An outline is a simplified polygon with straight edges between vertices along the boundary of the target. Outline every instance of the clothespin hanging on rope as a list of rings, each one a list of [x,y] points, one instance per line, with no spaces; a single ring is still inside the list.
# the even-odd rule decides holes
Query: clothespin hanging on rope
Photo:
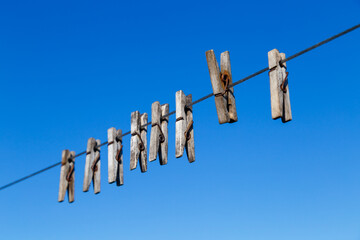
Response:
[[[113,127],[108,129],[108,183],[112,183],[116,181],[117,186],[123,185],[124,181],[123,176],[123,154],[122,147],[123,149],[122,140],[122,130],[117,130]]]
[[[218,119],[220,124],[237,122],[238,118],[237,117],[236,106],[233,87],[229,87],[232,83],[232,79],[230,59],[229,52],[227,51],[221,53],[221,58],[220,62],[221,68],[221,72],[220,70],[213,50],[206,51],[206,57],[208,65],[210,77],[214,95],[215,95],[215,103],[217,111]]]
[[[63,150],[62,153],[61,169],[60,174],[60,181],[59,188],[58,201],[60,202],[64,201],[65,195],[67,191],[68,193],[68,200],[70,204],[74,201],[75,175],[74,163],[75,161],[75,151]]]
[[[86,192],[88,191],[91,183],[93,181],[94,193],[97,194],[100,192],[100,148],[101,141],[99,139],[95,140],[94,138],[89,138],[88,140],[86,154],[85,170],[84,174],[83,191]]]
[[[194,133],[193,126],[193,121],[192,106],[189,105],[192,103],[192,95],[190,94],[186,96],[182,90],[179,90],[176,94],[176,159],[182,156],[184,152],[184,147],[186,148],[187,156],[190,163],[195,161]]]
[[[168,121],[169,117],[163,117],[169,113],[169,104],[164,104],[162,105],[157,101],[152,104],[152,112],[151,119],[152,125],[150,139],[150,144],[149,161],[155,161],[159,152],[159,157],[160,165],[164,165],[167,164],[168,154]]]
[[[130,158],[130,170],[134,170],[137,166],[138,158],[140,163],[141,172],[146,172],[147,170],[147,126],[143,125],[146,125],[148,121],[148,116],[146,112],[140,115],[139,111],[131,112],[131,144],[130,149],[131,147]]]
[[[157,101],[152,104],[152,118],[151,116],[152,125],[150,139],[150,144],[149,161],[154,161],[157,157],[158,152],[159,156],[160,165],[164,165],[167,164],[168,154],[168,121],[169,117],[162,117],[169,113],[169,104],[164,104],[162,105]]]
[[[285,59],[285,53],[279,53],[278,49],[274,49],[270,51],[269,50],[268,55],[270,84],[271,102],[271,110],[273,119],[277,119],[281,117],[284,123],[292,120],[292,115],[290,101],[288,82],[288,74],[287,70],[286,63],[280,62]]]

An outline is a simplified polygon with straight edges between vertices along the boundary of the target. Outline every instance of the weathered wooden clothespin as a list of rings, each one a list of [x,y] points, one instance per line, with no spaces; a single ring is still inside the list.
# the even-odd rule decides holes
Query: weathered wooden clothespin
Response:
[[[131,148],[130,157],[130,170],[134,170],[137,166],[138,158],[140,163],[141,172],[147,172],[147,126],[143,126],[148,123],[148,116],[146,112],[140,115],[139,111],[131,112],[131,139],[130,150]]]
[[[157,101],[152,104],[152,110],[151,121],[152,125],[150,139],[150,144],[149,161],[154,161],[157,157],[157,153],[159,153],[159,157],[160,165],[164,165],[167,164],[168,154],[168,121],[169,117],[163,117],[169,113],[169,104],[164,104],[162,105]]]
[[[213,92],[215,96],[215,103],[217,111],[218,119],[220,124],[237,122],[238,118],[237,117],[236,106],[233,87],[229,87],[232,83],[232,77],[230,59],[229,52],[227,51],[221,53],[221,58],[220,62],[221,68],[221,72],[220,70],[213,50],[206,51],[206,57],[208,65]]]
[[[60,202],[64,201],[65,196],[67,191],[68,193],[68,200],[70,204],[74,201],[75,179],[75,170],[74,166],[75,158],[75,151],[63,150],[62,153],[61,169],[60,174],[60,181],[59,188],[58,201]]]
[[[100,139],[96,140],[93,138],[89,138],[88,140],[86,154],[85,170],[84,174],[83,191],[86,192],[88,191],[90,186],[91,182],[93,182],[94,193],[97,194],[100,192],[100,165],[101,167],[100,158],[100,146],[101,142]]]
[[[289,91],[288,82],[288,74],[286,65],[285,61],[284,63],[280,62],[285,59],[285,53],[279,53],[278,49],[274,49],[270,51],[269,50],[268,55],[270,84],[271,102],[271,110],[273,119],[277,119],[281,117],[284,123],[292,120],[292,115],[291,111]]]
[[[176,159],[182,156],[184,152],[184,147],[186,148],[187,156],[190,163],[195,161],[194,135],[193,125],[193,121],[192,106],[189,105],[192,103],[192,95],[190,94],[186,96],[181,89],[176,94],[176,150]]]
[[[123,185],[124,181],[123,176],[123,154],[122,147],[123,149],[122,140],[122,130],[117,130],[113,127],[108,129],[108,183],[112,183],[116,181],[117,186]]]

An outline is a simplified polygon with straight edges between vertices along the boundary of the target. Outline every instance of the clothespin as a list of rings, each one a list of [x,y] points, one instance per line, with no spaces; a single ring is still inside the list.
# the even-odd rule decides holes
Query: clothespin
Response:
[[[192,95],[190,94],[186,96],[181,89],[176,94],[176,159],[182,156],[184,152],[184,147],[186,148],[187,156],[190,163],[195,161],[194,135],[193,125],[193,121],[192,106],[189,105],[192,103]]]
[[[150,139],[150,144],[149,161],[155,161],[158,153],[159,153],[159,157],[160,165],[164,165],[167,164],[168,154],[168,117],[163,117],[169,113],[169,104],[164,104],[162,105],[157,101],[152,104],[152,112],[151,119],[152,125]]]
[[[291,109],[288,83],[288,74],[287,70],[286,63],[280,62],[285,59],[285,53],[279,53],[278,49],[274,49],[270,51],[269,50],[268,55],[270,84],[271,102],[271,110],[273,119],[277,119],[281,117],[284,123],[292,120],[292,116]]]
[[[123,177],[123,154],[122,147],[123,149],[122,140],[122,130],[117,130],[113,127],[108,129],[108,183],[112,183],[116,181],[117,186],[123,185],[124,182]]]
[[[233,87],[229,87],[232,83],[232,79],[230,59],[229,52],[227,51],[221,53],[221,58],[220,62],[221,68],[221,72],[220,70],[213,50],[206,51],[206,57],[208,65],[213,92],[215,96],[215,103],[217,111],[218,119],[220,124],[237,122],[238,118],[237,117],[236,106]]]
[[[60,181],[59,188],[58,201],[60,202],[64,201],[65,195],[67,191],[68,193],[68,200],[70,204],[74,201],[75,175],[74,163],[75,161],[75,151],[63,150],[62,153],[61,169],[60,174]]]
[[[84,174],[83,191],[86,192],[88,191],[91,183],[93,181],[94,193],[97,194],[100,192],[100,147],[101,142],[99,139],[95,140],[94,138],[89,138],[88,140],[86,154],[85,170]]]
[[[148,121],[148,117],[147,113],[144,113],[140,115],[139,111],[136,111],[131,113],[131,139],[130,166],[130,170],[136,169],[138,160],[139,158],[140,164],[141,172],[146,172],[147,170],[147,126],[143,126],[146,125]]]

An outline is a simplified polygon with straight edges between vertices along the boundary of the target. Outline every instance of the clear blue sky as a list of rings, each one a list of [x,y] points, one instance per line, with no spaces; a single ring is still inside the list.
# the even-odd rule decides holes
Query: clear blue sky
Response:
[[[289,62],[288,67],[293,121],[286,124],[271,119],[269,81],[266,73],[235,88],[239,122],[219,126],[213,98],[194,106],[196,162],[190,165],[185,157],[176,160],[174,150],[174,115],[169,120],[169,164],[161,167],[157,161],[149,164],[147,174],[129,170],[130,137],[124,137],[124,162],[125,185],[121,187],[107,184],[107,148],[102,148],[102,192],[98,195],[82,192],[84,155],[76,159],[76,187],[75,204],[57,203],[59,167],[0,192],[0,239],[150,239],[170,239],[323,240],[360,240],[360,173],[359,169],[360,123],[360,31],[359,30]],[[62,150],[67,148],[79,152],[85,150],[88,137],[95,137],[105,141],[108,127],[114,127],[129,131],[131,111],[151,112],[151,102],[170,103],[170,110],[175,110],[175,92],[180,89],[197,99],[212,91],[205,56],[205,50],[213,49],[218,57],[222,51],[230,50],[233,78],[239,79],[267,66],[267,52],[275,48],[290,55],[347,28],[359,23],[360,0],[326,1],[298,1],[136,1],[0,1],[0,105],[1,111],[0,126],[0,186],[60,160]]]

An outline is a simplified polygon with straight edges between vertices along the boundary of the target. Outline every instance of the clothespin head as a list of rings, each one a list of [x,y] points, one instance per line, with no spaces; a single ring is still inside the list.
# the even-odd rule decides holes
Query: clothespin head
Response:
[[[181,89],[176,94],[176,143],[175,141],[176,149],[175,147],[176,158],[182,157],[184,152],[184,148],[186,148],[188,159],[190,163],[195,161],[194,134],[193,127],[193,119],[192,106],[190,106],[192,102],[192,96],[190,93],[187,97]]]
[[[231,71],[230,56],[228,51],[221,53],[221,62],[220,60],[221,72],[213,50],[206,51],[206,57],[208,65],[210,77],[214,95],[215,95],[215,103],[217,111],[218,119],[220,124],[237,122],[237,115],[236,106],[233,87],[229,87],[232,83],[232,76]]]
[[[284,53],[279,53],[278,49],[274,49],[268,52],[269,72],[270,84],[271,102],[271,106],[272,118],[275,119],[281,118],[284,123],[292,120],[292,115],[290,101],[288,82],[288,74],[286,64],[281,62],[286,59],[286,58]]]
[[[123,176],[123,166],[122,135],[122,130],[117,130],[113,127],[108,129],[108,183],[112,183],[116,181],[117,186],[119,186],[123,185],[124,181]]]
[[[65,195],[67,191],[68,193],[68,199],[69,203],[70,203],[74,202],[75,174],[75,168],[74,164],[75,160],[75,151],[63,150],[62,153],[60,176],[59,190],[58,201],[60,202],[64,201]]]

